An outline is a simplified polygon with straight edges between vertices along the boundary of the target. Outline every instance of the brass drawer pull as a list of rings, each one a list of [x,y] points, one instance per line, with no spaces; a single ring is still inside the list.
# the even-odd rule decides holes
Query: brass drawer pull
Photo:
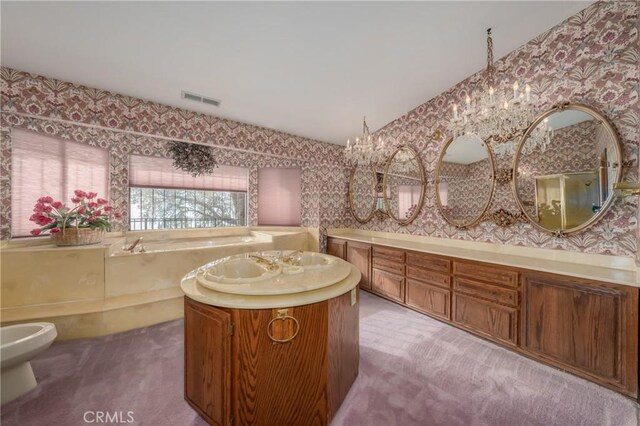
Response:
[[[295,317],[288,315],[288,309],[284,309],[282,310],[278,310],[277,316],[270,321],[267,326],[267,334],[270,339],[275,343],[286,343],[292,341],[297,335],[300,329],[300,326],[298,321]],[[275,339],[271,333],[271,327],[275,320],[279,320],[284,321],[286,320],[289,319],[293,321],[295,325],[295,331],[291,337],[284,339]]]

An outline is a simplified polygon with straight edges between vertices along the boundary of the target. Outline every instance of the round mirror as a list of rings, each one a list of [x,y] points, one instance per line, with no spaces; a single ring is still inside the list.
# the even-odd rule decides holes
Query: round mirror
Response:
[[[451,225],[461,228],[473,226],[481,221],[490,204],[495,185],[494,178],[494,160],[491,152],[483,140],[475,134],[466,134],[449,140],[445,145],[442,150],[436,171],[437,194],[436,199],[438,207],[445,220]]]
[[[405,146],[397,149],[387,161],[383,178],[384,202],[386,213],[397,222],[402,225],[408,225],[416,218],[423,204],[425,175],[423,165],[417,152],[411,147]]]
[[[377,200],[377,177],[374,169],[366,166],[356,166],[352,172],[349,184],[349,197],[351,213],[358,222],[365,223],[371,219],[375,211]]]
[[[516,150],[513,167],[514,171],[513,189],[515,197],[522,211],[532,224],[538,228],[559,235],[569,234],[585,229],[602,217],[613,201],[613,185],[621,179],[622,152],[619,139],[614,129],[606,118],[588,106],[577,104],[570,104],[555,107],[539,116],[525,132]]]

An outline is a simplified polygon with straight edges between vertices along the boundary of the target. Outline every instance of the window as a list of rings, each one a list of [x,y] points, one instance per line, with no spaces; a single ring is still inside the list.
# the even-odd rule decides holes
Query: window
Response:
[[[12,236],[28,236],[30,231],[38,226],[28,220],[33,213],[33,208],[38,198],[48,195],[69,205],[74,190],[79,189],[98,193],[100,197],[108,198],[108,179],[109,155],[106,150],[31,131],[14,128],[11,132],[12,153],[11,180]]]
[[[258,170],[258,225],[300,226],[301,222],[301,168],[263,168]]]
[[[212,175],[195,177],[174,167],[171,159],[132,155],[130,159],[130,230],[218,227],[247,226],[247,183],[248,169],[228,166],[219,166]]]
[[[400,185],[399,188],[398,202],[399,212],[399,218],[402,219],[410,217],[413,213],[413,211],[417,206],[421,193],[422,189],[422,185]]]

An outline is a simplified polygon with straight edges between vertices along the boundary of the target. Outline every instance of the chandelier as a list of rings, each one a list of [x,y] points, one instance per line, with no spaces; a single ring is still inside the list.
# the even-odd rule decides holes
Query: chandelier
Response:
[[[391,163],[390,172],[399,174],[404,175],[409,175],[406,177],[411,177],[410,175],[415,174],[418,169],[417,162],[415,155],[411,151],[401,149],[394,155],[393,160],[395,160]]]
[[[534,130],[529,135],[520,151],[522,155],[526,156],[536,152],[545,152],[548,148],[553,137],[553,128],[549,125],[548,118],[545,118],[542,122],[538,124]],[[515,153],[517,138],[512,139],[507,141],[492,145],[494,154],[502,157],[507,156],[511,156]]]
[[[475,134],[496,147],[506,143],[506,146],[493,150],[502,152],[509,151],[508,147],[516,138],[522,134],[535,118],[534,103],[532,99],[531,88],[529,84],[525,84],[523,90],[517,80],[508,91],[495,90],[494,83],[493,44],[491,33],[491,29],[487,29],[487,52],[486,85],[483,92],[477,98],[467,95],[465,99],[465,105],[460,108],[457,104],[453,104],[453,115],[449,124],[449,128],[454,138],[466,134]],[[540,142],[540,146],[545,144]],[[512,147],[510,152],[514,152]]]
[[[355,143],[352,144],[350,140],[347,140],[347,145],[345,151],[345,157],[348,163],[354,166],[358,165],[363,166],[376,165],[380,164],[386,160],[385,144],[380,136],[376,141],[371,135],[369,129],[366,123],[366,117],[363,118],[363,132],[362,137],[356,137]]]

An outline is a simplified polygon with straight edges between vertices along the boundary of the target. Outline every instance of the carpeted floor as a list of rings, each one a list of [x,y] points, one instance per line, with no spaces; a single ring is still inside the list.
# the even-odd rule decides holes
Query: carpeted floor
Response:
[[[606,425],[615,426],[638,425],[637,406],[633,401],[596,385],[517,355],[469,334],[363,292],[361,302],[361,351],[360,374],[332,424],[349,426],[470,425]],[[202,425],[206,423],[183,401],[183,345],[182,320],[171,322],[107,337],[57,343],[31,363],[40,384],[35,390],[1,408],[2,426],[83,425],[86,420],[95,425],[95,411],[122,413],[119,419],[126,424],[129,410],[136,425]]]

